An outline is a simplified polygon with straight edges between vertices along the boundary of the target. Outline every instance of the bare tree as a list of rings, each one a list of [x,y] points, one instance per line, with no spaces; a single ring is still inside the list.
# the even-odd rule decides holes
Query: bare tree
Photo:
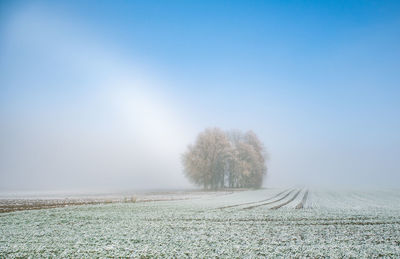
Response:
[[[250,131],[244,134],[236,130],[224,132],[216,127],[211,129],[207,129],[198,135],[195,145],[189,145],[188,150],[183,154],[182,159],[185,175],[194,183],[202,186],[206,189],[214,189],[227,187],[234,188],[257,188],[261,187],[263,179],[267,171],[266,164],[266,154],[263,145],[254,132]]]
[[[246,180],[247,186],[257,188],[261,187],[263,179],[267,172],[266,161],[267,155],[264,146],[253,131],[248,131],[244,136],[244,142],[246,146],[246,155],[244,160],[248,162],[250,167],[250,173]]]
[[[230,152],[230,144],[224,132],[216,127],[211,129],[207,129],[198,135],[195,145],[190,145],[186,153],[184,153],[182,158],[185,174],[192,182],[198,185],[202,185],[206,189],[215,189],[224,187],[224,177]]]

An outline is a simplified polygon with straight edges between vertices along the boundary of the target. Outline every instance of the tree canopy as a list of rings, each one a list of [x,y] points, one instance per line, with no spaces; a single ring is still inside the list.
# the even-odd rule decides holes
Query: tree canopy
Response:
[[[262,186],[263,178],[267,173],[265,148],[254,132],[250,131],[243,133],[237,130],[225,132],[218,128],[208,128],[199,134],[194,145],[189,145],[187,151],[183,154],[182,159],[185,174],[191,182],[197,185],[202,186],[206,189],[216,189],[228,187],[231,188],[258,188]]]

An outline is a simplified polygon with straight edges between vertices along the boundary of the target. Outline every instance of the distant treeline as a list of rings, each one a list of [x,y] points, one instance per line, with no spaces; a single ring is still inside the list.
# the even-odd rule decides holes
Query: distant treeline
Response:
[[[229,131],[223,131],[218,128],[209,128],[199,134],[194,145],[189,145],[187,151],[183,154],[182,159],[185,174],[190,181],[197,185],[202,186],[206,189],[233,188],[258,188],[262,186],[263,178],[266,174],[267,170],[266,163],[266,153],[263,145],[254,132],[250,131],[243,133],[237,130]]]

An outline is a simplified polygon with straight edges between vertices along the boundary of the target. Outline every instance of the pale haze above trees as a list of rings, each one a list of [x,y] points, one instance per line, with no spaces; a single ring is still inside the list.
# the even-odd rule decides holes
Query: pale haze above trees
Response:
[[[254,132],[250,131],[245,133],[235,130],[226,132],[218,128],[209,128],[199,134],[194,145],[189,145],[187,151],[183,154],[182,159],[185,174],[192,183],[204,187],[204,189],[235,188],[258,188],[262,186],[263,179],[267,172],[266,161],[266,153],[263,145]]]

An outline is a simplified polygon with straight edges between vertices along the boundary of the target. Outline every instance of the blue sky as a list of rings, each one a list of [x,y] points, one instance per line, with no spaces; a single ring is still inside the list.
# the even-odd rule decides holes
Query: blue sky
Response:
[[[32,189],[102,187],[108,185],[124,188],[181,187],[189,186],[181,172],[179,156],[202,129],[215,126],[228,129],[254,130],[265,144],[270,155],[267,185],[301,184],[372,185],[392,186],[400,180],[400,165],[396,162],[400,152],[400,29],[400,3],[396,1],[79,1],[1,1],[0,6],[0,110],[2,128],[0,137],[2,141],[0,175],[2,189]],[[97,160],[110,160],[99,170]],[[162,172],[161,180],[148,184]],[[159,161],[159,167],[154,166],[154,160]]]

